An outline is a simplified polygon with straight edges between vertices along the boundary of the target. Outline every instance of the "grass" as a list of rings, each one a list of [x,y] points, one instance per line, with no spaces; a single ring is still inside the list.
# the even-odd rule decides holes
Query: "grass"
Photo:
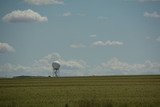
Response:
[[[160,107],[160,75],[156,75],[152,76],[109,76],[95,77],[97,76],[89,77],[69,77],[49,78],[40,77],[28,78],[24,78],[0,79],[0,107]]]

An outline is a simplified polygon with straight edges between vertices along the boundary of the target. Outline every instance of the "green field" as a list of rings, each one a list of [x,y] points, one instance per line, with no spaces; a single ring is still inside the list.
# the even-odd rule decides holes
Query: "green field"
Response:
[[[46,78],[39,77],[29,78],[16,78],[0,79],[0,107],[160,107],[160,75],[156,75],[152,76],[105,76],[99,77],[95,76],[91,77],[72,77]]]

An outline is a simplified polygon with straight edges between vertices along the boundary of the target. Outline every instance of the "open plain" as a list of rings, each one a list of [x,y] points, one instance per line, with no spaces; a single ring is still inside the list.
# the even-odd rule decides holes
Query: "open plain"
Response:
[[[80,77],[60,77],[56,78],[46,77],[26,77],[8,78],[4,78],[0,79],[0,107],[160,107],[160,75],[149,75],[147,76],[102,76]]]

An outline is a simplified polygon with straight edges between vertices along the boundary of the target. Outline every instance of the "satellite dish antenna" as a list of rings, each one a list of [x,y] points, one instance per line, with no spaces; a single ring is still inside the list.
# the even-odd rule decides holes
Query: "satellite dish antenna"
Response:
[[[55,61],[52,63],[53,71],[53,76],[58,77],[58,74],[60,66],[60,62],[59,61]]]

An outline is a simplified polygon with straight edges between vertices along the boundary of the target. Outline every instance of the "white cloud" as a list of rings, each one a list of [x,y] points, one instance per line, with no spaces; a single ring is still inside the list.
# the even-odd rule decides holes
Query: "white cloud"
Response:
[[[15,52],[15,50],[12,46],[7,43],[1,43],[0,41],[0,53],[13,52]]]
[[[156,41],[160,42],[160,36],[158,36],[156,40]]]
[[[61,65],[62,63],[62,68],[68,70],[72,70],[81,69],[85,69],[86,65],[86,62],[82,60],[70,60],[68,61],[64,60],[60,60]]]
[[[58,60],[60,63],[61,64],[60,71],[61,76],[74,76],[93,75],[119,75],[124,74],[128,75],[137,74],[160,74],[160,63],[153,62],[148,60],[143,63],[137,64],[132,64],[125,62],[122,61],[115,57],[105,61],[97,65],[91,65],[93,66],[88,65],[85,61],[81,60],[66,60],[61,57],[58,53],[51,53],[37,60],[35,60],[31,66],[25,66],[18,64],[17,65],[8,63],[0,66],[0,75],[3,76],[8,75],[12,76],[21,75],[42,75],[46,76],[51,75],[52,70],[52,66],[51,65],[53,61]]]
[[[149,61],[150,60],[143,62],[145,63],[139,64],[128,64],[130,63],[120,61],[118,58],[113,58],[109,60],[106,60],[108,61],[102,63],[96,67],[97,72],[99,68],[99,71],[104,71],[100,73],[111,75],[109,74],[115,74],[113,75],[118,74],[160,74],[160,63],[157,63]]]
[[[80,43],[76,44],[71,44],[70,47],[73,48],[82,48],[86,47],[86,46]]]
[[[58,53],[53,53],[49,54],[37,60],[35,60],[31,66],[27,66],[19,65],[19,64],[17,65],[8,63],[1,66],[0,67],[0,75],[3,71],[4,75],[8,73],[9,74],[10,72],[14,73],[14,71],[18,75],[51,75],[52,70],[52,66],[51,65],[53,61],[57,60],[59,61],[61,65],[60,70],[62,75],[71,75],[69,76],[78,75],[83,75],[83,73],[86,72],[85,69],[87,65],[87,63],[85,61],[81,60],[66,60],[61,57]],[[82,72],[83,70],[84,72]],[[15,75],[17,75],[15,74],[13,74]]]
[[[62,0],[26,0],[24,1],[30,4],[39,5],[45,5],[56,4],[60,4],[60,5],[64,4],[64,1]]]
[[[109,40],[105,41],[96,41],[91,45],[96,46],[112,46],[119,45],[123,45],[125,43],[118,41],[112,41]]]
[[[69,11],[67,12],[65,12],[59,15],[60,16],[66,17],[71,16],[79,16],[82,17],[87,15],[83,13],[73,13]]]
[[[26,67],[18,64],[18,65],[7,63],[2,66],[0,66],[0,71],[10,72],[19,71],[29,71],[31,69],[28,67]]]
[[[91,38],[94,38],[98,35],[95,34],[90,35]]]
[[[160,36],[156,37],[147,36],[145,39],[147,39],[149,41],[156,42],[160,42]]]
[[[67,16],[71,16],[73,14],[70,12],[66,12],[62,14],[62,16],[67,17]]]
[[[52,54],[47,54],[49,55],[45,56],[38,60],[35,60],[35,61],[32,68],[38,67],[40,71],[41,70],[51,70],[51,63],[56,60],[58,60],[60,62],[61,66],[61,68],[65,70],[80,69],[84,68],[85,64],[84,66],[84,61],[80,60],[66,60],[61,57],[58,53],[50,53]]]
[[[50,53],[52,54],[47,54],[49,55],[45,56],[38,60],[36,60],[31,68],[31,71],[35,71],[33,72],[39,71],[43,72],[44,71],[48,72],[52,72],[52,67],[51,65],[53,61],[57,60],[59,61],[61,66],[60,69],[60,74],[63,76],[69,76],[84,75],[86,72],[87,63],[85,61],[81,60],[66,60],[62,58],[59,54],[55,53]]]
[[[118,70],[122,70],[129,71],[133,69],[137,69],[144,68],[144,65],[137,64],[133,65],[129,65],[128,63],[122,62],[118,59],[116,58],[112,58],[112,59],[104,63],[102,63],[102,67],[111,68],[109,69]]]
[[[144,12],[143,16],[144,15],[146,17],[156,18],[160,18],[160,14],[157,13],[159,12],[154,11],[156,12]]]
[[[98,16],[97,19],[102,20],[107,20],[109,18],[105,16]]]
[[[6,14],[2,19],[4,20],[2,21],[14,23],[22,22],[26,23],[27,22],[43,22],[48,20],[47,17],[43,16],[42,17],[39,13],[32,11],[34,10],[29,9],[28,10],[24,10],[24,11],[19,10],[11,11],[13,12]]]

